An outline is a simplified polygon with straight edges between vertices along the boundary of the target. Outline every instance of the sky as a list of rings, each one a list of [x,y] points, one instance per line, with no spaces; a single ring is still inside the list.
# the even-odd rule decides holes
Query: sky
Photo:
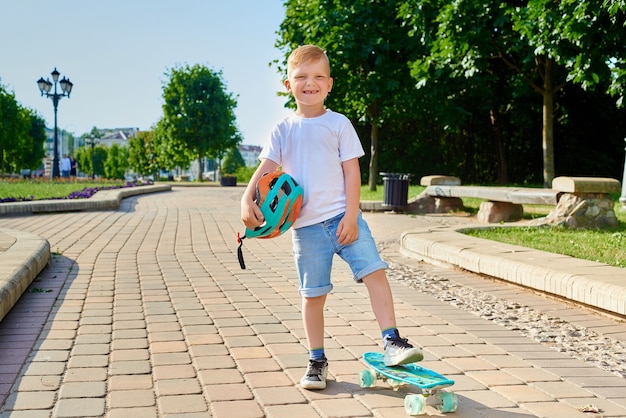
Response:
[[[74,0],[0,0],[0,84],[13,93],[18,103],[41,114],[50,129],[55,125],[52,100],[41,96],[36,82],[40,77],[53,79],[50,74],[55,68],[74,84],[70,98],[62,98],[58,107],[58,127],[79,136],[94,128],[129,128],[150,129],[162,116],[162,89],[169,70],[181,66],[199,64],[221,72],[227,91],[235,96],[238,104],[235,112],[238,126],[245,145],[263,145],[273,125],[289,113],[284,107],[286,99],[276,94],[284,89],[281,76],[270,62],[282,57],[274,45],[277,38],[276,32],[284,17],[283,0],[116,0],[96,1]]]

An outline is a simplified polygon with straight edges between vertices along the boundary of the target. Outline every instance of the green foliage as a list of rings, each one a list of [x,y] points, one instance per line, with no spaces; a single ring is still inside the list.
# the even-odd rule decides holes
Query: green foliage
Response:
[[[535,0],[523,3],[502,3],[498,5],[485,0],[452,1],[448,0],[407,0],[402,8],[403,19],[412,29],[412,37],[424,40],[430,51],[411,63],[413,76],[421,93],[448,99],[440,107],[442,111],[435,114],[443,120],[451,121],[451,127],[460,127],[478,121],[491,121],[491,132],[485,129],[485,134],[493,137],[499,180],[506,183],[509,169],[507,158],[515,148],[524,149],[523,144],[530,137],[528,128],[520,126],[527,133],[509,144],[506,138],[514,138],[516,130],[509,130],[508,122],[516,120],[516,109],[522,109],[520,98],[527,96],[525,89],[530,89],[541,94],[543,98],[542,164],[544,183],[548,186],[556,171],[554,151],[555,141],[553,122],[559,118],[558,94],[569,83],[574,83],[585,89],[595,88],[599,91],[617,95],[619,104],[624,94],[622,86],[625,55],[621,39],[624,27],[624,9],[610,7],[612,2],[568,0],[564,1]],[[455,115],[460,116],[462,124],[454,123]],[[454,112],[455,106],[465,112]],[[474,141],[478,138],[474,130]]]
[[[237,147],[229,149],[226,154],[222,163],[222,173],[226,174],[230,174],[234,173],[241,167],[245,167],[245,161],[243,157]]]
[[[193,155],[200,161],[205,157],[221,157],[225,151],[236,146],[242,141],[235,122],[234,109],[236,105],[236,98],[231,93],[227,93],[221,72],[197,64],[173,68],[167,74],[169,80],[163,87],[164,104],[163,108],[164,116],[157,126],[159,142],[162,146],[161,153],[165,166],[187,166]],[[181,156],[188,157],[180,160],[174,161]]]
[[[173,131],[164,118],[160,118],[153,130],[153,134],[156,152],[156,163],[158,167],[168,170],[173,170],[179,167],[188,167],[193,158],[192,152],[181,139],[173,135]]]
[[[78,164],[79,171],[89,176],[91,176],[93,172],[97,176],[105,176],[105,170],[104,166],[108,154],[106,146],[97,145],[93,147],[89,145],[77,148],[75,158]]]
[[[251,178],[253,175],[257,167],[250,167],[243,165],[245,166],[240,166],[234,173],[237,179],[238,183],[248,183]]]
[[[141,176],[149,176],[157,173],[159,169],[158,153],[159,149],[158,138],[154,131],[141,131],[143,132],[138,132],[136,136],[130,139],[129,144],[129,168]]]
[[[27,134],[30,123],[28,114],[24,112],[16,100],[13,93],[9,92],[0,84],[0,121],[2,121],[0,128],[0,173],[14,172],[18,170],[21,162],[20,154],[28,152],[32,148],[32,144],[28,144],[27,138]]]
[[[45,156],[46,150],[46,145],[45,122],[41,117],[32,110],[28,109],[23,109],[22,111],[25,117],[29,122],[28,134],[23,138],[25,151],[21,156],[21,161],[18,163],[20,167],[33,170],[42,166],[42,161]]]
[[[626,222],[626,217],[622,217],[623,219],[619,228],[615,230],[573,230],[560,227],[525,227],[489,228],[465,231],[466,234],[481,238],[540,250],[603,263],[618,267],[626,268]]]
[[[113,144],[107,151],[107,154],[104,163],[104,173],[106,178],[113,179],[124,179],[129,166],[128,158],[129,156],[129,152],[127,147],[122,147],[117,144]]]

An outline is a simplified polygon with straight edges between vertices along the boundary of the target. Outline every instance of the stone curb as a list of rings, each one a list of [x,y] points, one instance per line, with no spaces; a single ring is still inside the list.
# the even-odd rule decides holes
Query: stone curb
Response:
[[[461,231],[481,226],[456,225],[428,227],[402,233],[400,249],[402,254],[420,260],[441,265],[453,266],[476,273],[500,279],[580,303],[609,312],[626,315],[626,269],[558,254],[505,244],[464,235]]]
[[[25,232],[4,229],[0,229],[0,239],[3,249],[0,253],[0,322],[11,309],[34,279],[50,261],[50,246],[48,241],[36,235]]]
[[[171,184],[154,184],[156,185],[141,186],[129,188],[98,191],[95,195],[88,199],[71,199],[47,200],[24,202],[4,203],[0,204],[0,215],[6,215],[24,213],[51,212],[79,211],[86,210],[111,210],[118,209],[122,199],[128,197],[141,194],[171,190]]]
[[[47,240],[36,235],[25,232],[6,229],[0,229],[0,321],[12,308],[35,278],[50,261],[50,246]],[[0,215],[43,212],[54,212],[92,210],[113,210],[118,209],[123,198],[141,194],[165,191],[171,190],[171,185],[166,184],[153,185],[100,191],[88,199],[62,200],[4,203],[0,205]]]

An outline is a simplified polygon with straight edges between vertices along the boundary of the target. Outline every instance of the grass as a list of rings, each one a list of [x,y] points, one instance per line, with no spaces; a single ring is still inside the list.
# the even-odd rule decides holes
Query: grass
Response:
[[[51,181],[47,179],[34,179],[30,180],[14,179],[0,179],[0,202],[12,198],[19,200],[33,200],[60,199],[77,194],[86,189],[100,189],[110,187],[122,187],[128,183],[121,180],[98,180],[94,181],[90,179],[72,179]]]
[[[615,203],[614,210],[619,222],[619,227],[609,230],[574,230],[561,227],[535,227],[529,226],[500,228],[500,227],[475,229],[464,232],[468,235],[499,242],[516,245],[603,263],[617,267],[626,268],[626,211],[618,201],[619,196],[613,195]],[[554,206],[524,205],[524,219],[531,219],[545,216],[552,210]],[[361,193],[363,200],[383,200],[384,196],[383,186],[378,187],[376,192],[369,191],[367,186],[363,186]],[[466,211],[475,214],[483,200],[467,198],[463,200]],[[409,198],[416,196],[425,189],[420,186],[409,186]]]
[[[361,187],[361,200],[368,201],[366,200],[375,201],[382,201],[384,197],[384,188],[382,185],[378,185],[376,191],[370,191],[368,186],[366,185]],[[408,193],[409,199],[420,194],[426,188],[423,186],[413,185],[409,185],[409,189]]]
[[[478,229],[465,232],[469,235],[486,239],[545,251],[603,263],[617,267],[626,268],[626,225],[621,219],[621,226],[615,230],[573,230],[560,227],[517,227]]]

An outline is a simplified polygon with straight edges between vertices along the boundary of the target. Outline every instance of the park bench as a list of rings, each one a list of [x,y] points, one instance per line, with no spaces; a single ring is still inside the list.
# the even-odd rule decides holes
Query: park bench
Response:
[[[435,200],[433,207],[448,211],[453,208],[462,207],[462,198],[471,198],[484,199],[479,208],[478,218],[481,222],[490,223],[508,222],[520,220],[523,215],[523,205],[553,205],[557,207],[566,195],[568,206],[574,205],[572,209],[579,215],[589,216],[593,217],[604,226],[604,222],[611,224],[617,222],[613,209],[613,203],[608,193],[619,193],[621,186],[619,181],[611,178],[585,177],[558,177],[553,180],[551,189],[541,188],[473,186],[461,185],[460,179],[452,176],[436,175],[421,177],[420,184],[427,187],[421,195]],[[576,226],[584,226],[575,219],[568,218],[570,223],[577,222]],[[561,217],[573,216],[570,212],[561,215]],[[555,209],[550,213],[561,212]],[[585,213],[579,213],[583,208]]]

